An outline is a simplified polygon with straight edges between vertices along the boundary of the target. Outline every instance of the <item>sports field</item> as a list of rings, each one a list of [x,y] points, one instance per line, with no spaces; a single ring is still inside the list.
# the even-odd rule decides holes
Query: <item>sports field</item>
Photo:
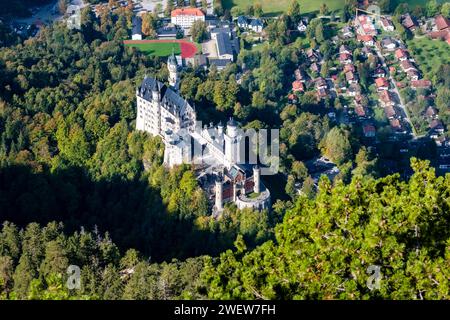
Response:
[[[182,58],[189,58],[194,56],[198,51],[198,46],[194,43],[182,40],[126,40],[124,42],[125,46],[134,47],[148,55],[162,57],[166,57],[172,54],[172,52],[177,55],[181,54]]]

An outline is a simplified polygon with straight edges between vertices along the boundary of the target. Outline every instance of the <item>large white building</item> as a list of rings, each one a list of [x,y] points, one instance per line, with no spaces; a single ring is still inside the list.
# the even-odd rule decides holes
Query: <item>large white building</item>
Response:
[[[203,11],[197,8],[179,8],[181,9],[176,9],[171,12],[171,23],[179,26],[184,29],[188,35],[190,29],[195,21],[205,21],[205,15]]]
[[[184,99],[178,94],[179,73],[174,54],[168,59],[169,77],[170,86],[166,85],[154,78],[146,77],[136,92],[137,102],[137,111],[136,130],[145,131],[155,136],[160,136],[165,144],[164,162],[167,167],[171,167],[185,163],[193,163],[200,184],[209,196],[215,214],[221,214],[225,202],[234,202],[240,209],[247,208],[261,210],[270,208],[270,192],[265,187],[260,178],[261,170],[253,164],[246,164],[241,158],[242,142],[244,138],[236,122],[231,119],[227,124],[226,128],[220,124],[214,127],[213,125],[202,127],[198,124],[195,109]]]

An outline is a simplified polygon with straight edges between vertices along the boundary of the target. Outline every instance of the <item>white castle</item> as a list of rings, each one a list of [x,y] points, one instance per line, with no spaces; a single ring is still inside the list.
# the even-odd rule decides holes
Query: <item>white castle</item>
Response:
[[[142,83],[136,92],[137,102],[137,112],[136,129],[147,132],[154,136],[160,136],[165,144],[164,163],[168,168],[185,163],[193,164],[200,184],[208,194],[209,200],[214,204],[213,213],[221,214],[225,202],[234,202],[240,209],[247,208],[261,210],[270,208],[270,192],[261,181],[261,169],[256,165],[240,163],[239,155],[242,138],[242,134],[236,122],[232,119],[227,123],[225,132],[223,125],[204,127],[198,126],[195,109],[187,101],[178,94],[179,78],[178,66],[174,54],[168,58],[169,80],[169,87],[154,78],[145,77]]]

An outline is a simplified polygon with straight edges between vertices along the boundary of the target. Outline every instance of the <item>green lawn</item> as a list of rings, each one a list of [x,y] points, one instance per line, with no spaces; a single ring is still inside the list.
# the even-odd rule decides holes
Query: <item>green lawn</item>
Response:
[[[413,56],[416,60],[420,68],[426,75],[434,69],[435,70],[441,65],[446,63],[450,63],[450,52],[448,44],[444,41],[436,40],[432,40],[426,37],[416,38],[412,40],[407,42],[408,47]]]
[[[260,3],[262,5],[264,13],[268,15],[277,15],[282,13],[286,11],[290,4],[292,0],[222,0],[225,9],[230,9],[235,6],[237,6],[243,9],[252,4]],[[323,3],[326,3],[329,9],[333,11],[343,9],[346,0],[299,0],[302,12],[307,13],[318,11],[320,7]],[[427,0],[397,0],[398,3],[405,2],[409,4],[410,8],[413,8],[418,5],[424,6],[427,2]],[[443,3],[449,0],[437,0],[438,2]]]
[[[176,55],[181,54],[181,49],[179,43],[145,43],[141,44],[127,44],[124,46],[133,47],[134,47],[148,55],[161,57],[165,57],[169,56],[173,51]]]
[[[413,8],[418,5],[423,6],[425,6],[428,1],[429,0],[396,0],[397,5],[398,3],[402,3],[403,2],[408,3],[408,4],[410,8]],[[443,3],[449,0],[437,0],[438,3]]]
[[[224,8],[226,9],[230,9],[235,6],[239,6],[241,9],[245,9],[249,5],[259,3],[262,5],[264,13],[270,15],[276,15],[281,13],[287,10],[292,0],[223,0]],[[307,13],[315,11],[318,11],[320,6],[325,2],[330,10],[339,10],[343,8],[345,0],[300,0],[300,4],[302,12]]]

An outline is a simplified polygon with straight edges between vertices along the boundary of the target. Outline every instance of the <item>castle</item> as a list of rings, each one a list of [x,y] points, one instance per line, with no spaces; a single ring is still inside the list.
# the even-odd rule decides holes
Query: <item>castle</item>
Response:
[[[199,183],[206,192],[210,201],[213,205],[213,213],[217,215],[221,213],[226,202],[234,202],[239,209],[248,208],[259,210],[268,209],[270,205],[270,193],[261,180],[261,170],[257,165],[241,163],[240,154],[240,149],[243,136],[236,122],[232,119],[227,123],[226,128],[220,123],[216,126],[211,125],[202,127],[198,125],[195,110],[178,92],[179,82],[179,71],[175,57],[173,53],[168,60],[169,82],[168,86],[154,78],[145,77],[143,81],[136,91],[137,107],[136,129],[147,132],[154,136],[160,136],[165,144],[164,163],[168,168],[185,163],[192,163]]]

